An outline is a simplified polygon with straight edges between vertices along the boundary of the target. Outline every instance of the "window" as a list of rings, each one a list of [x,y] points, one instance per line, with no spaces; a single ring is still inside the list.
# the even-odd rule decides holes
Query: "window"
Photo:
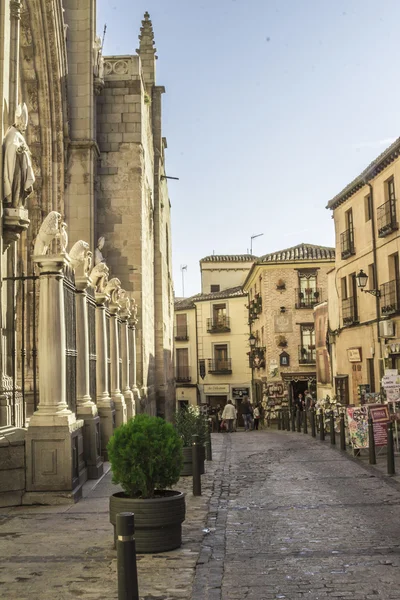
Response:
[[[214,325],[221,326],[222,328],[225,324],[226,318],[226,305],[225,303],[221,304],[215,304],[212,306],[213,320]]]
[[[210,288],[210,292],[212,293],[221,291],[220,290],[220,285],[218,284],[211,284]]]
[[[341,280],[341,294],[342,300],[346,299],[348,298],[347,283],[347,279],[346,277],[342,277]]]
[[[187,314],[185,313],[179,314],[181,313],[177,313],[176,316],[176,326],[175,339],[178,340],[187,340],[188,338],[187,321]]]
[[[364,200],[365,220],[366,222],[370,221],[372,217],[371,210],[371,196],[370,194],[366,196],[365,196]]]
[[[386,197],[388,201],[394,202],[395,200],[395,190],[394,177],[390,177],[385,183],[386,183]]]
[[[190,381],[189,368],[189,363],[188,359],[189,355],[189,350],[186,348],[176,349],[176,380],[179,382],[186,381]]]
[[[352,208],[345,212],[345,226],[346,228],[344,232],[340,234],[341,258],[344,260],[355,254],[354,236],[353,221],[353,217]]]
[[[301,344],[299,348],[299,364],[308,364],[316,362],[315,335],[315,331],[313,322],[308,324],[301,324],[300,327]]]
[[[358,289],[356,277],[356,273],[355,272],[350,275],[350,281],[351,295],[353,302],[353,307],[354,321],[358,321],[358,308],[357,289]]]
[[[368,382],[370,386],[370,389],[371,393],[375,393],[375,384],[374,363],[374,359],[372,358],[368,358],[367,360],[367,364]]]
[[[228,358],[228,348],[227,344],[218,344],[214,345],[214,360],[218,363],[223,363],[227,362]]]
[[[335,378],[335,386],[337,399],[338,403],[348,405],[349,403],[349,395],[348,376],[339,376]]]
[[[352,231],[353,229],[353,216],[352,209],[350,209],[345,213],[346,223],[346,230],[348,230]]]

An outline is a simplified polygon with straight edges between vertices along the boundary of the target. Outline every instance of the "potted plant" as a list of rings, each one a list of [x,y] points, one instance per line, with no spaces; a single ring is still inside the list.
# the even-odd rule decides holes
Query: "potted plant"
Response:
[[[284,283],[283,279],[279,279],[276,285],[276,289],[279,290],[285,290],[286,288],[285,281]]]
[[[180,547],[182,539],[181,525],[185,518],[185,496],[182,492],[166,489],[178,482],[183,461],[182,450],[182,441],[173,426],[163,419],[143,414],[139,414],[115,430],[107,446],[108,454],[113,474],[113,483],[121,485],[123,491],[113,494],[110,498],[110,521],[114,527],[114,540],[117,514],[121,512],[133,512],[135,516],[135,528],[136,548],[139,553],[151,553],[167,551]]]
[[[280,335],[278,339],[278,346],[281,347],[286,347],[287,345],[287,341],[285,337],[285,336]]]
[[[205,447],[204,445],[207,440],[208,429],[208,423],[206,417],[201,413],[197,407],[189,406],[177,411],[175,415],[175,428],[183,443],[183,464],[181,472],[181,476],[190,476],[193,474],[192,469],[192,435],[198,435],[201,450],[200,454],[201,458],[200,473],[204,475]]]

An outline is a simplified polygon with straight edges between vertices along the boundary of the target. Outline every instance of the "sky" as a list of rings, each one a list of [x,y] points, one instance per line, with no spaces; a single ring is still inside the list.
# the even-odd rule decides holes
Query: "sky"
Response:
[[[153,23],[157,52],[157,84],[167,87],[163,99],[163,135],[167,138],[166,173],[180,181],[169,180],[169,192],[172,208],[172,245],[175,294],[182,297],[182,266],[188,266],[184,273],[184,292],[187,297],[200,291],[199,259],[211,254],[243,254],[249,252],[251,235],[264,234],[253,240],[253,253],[258,256],[302,243],[334,246],[333,220],[325,205],[400,135],[400,110],[399,43],[400,1],[394,0],[220,0],[97,0],[97,29],[100,34],[107,23],[104,54],[135,54],[143,13],[148,10]]]

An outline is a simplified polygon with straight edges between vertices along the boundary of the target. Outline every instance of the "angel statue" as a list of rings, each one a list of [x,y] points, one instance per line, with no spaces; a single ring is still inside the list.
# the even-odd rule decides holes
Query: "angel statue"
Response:
[[[105,262],[105,258],[103,256],[101,251],[104,246],[105,242],[105,239],[102,235],[98,240],[96,249],[95,250],[95,255],[94,264],[96,265],[100,263],[104,263]]]
[[[3,197],[5,204],[11,208],[25,208],[26,199],[31,194],[35,180],[35,176],[33,170],[30,151],[26,143],[24,135],[28,124],[28,111],[25,103],[19,105],[16,111],[15,116],[14,125],[8,129],[3,141],[4,166],[3,173]]]

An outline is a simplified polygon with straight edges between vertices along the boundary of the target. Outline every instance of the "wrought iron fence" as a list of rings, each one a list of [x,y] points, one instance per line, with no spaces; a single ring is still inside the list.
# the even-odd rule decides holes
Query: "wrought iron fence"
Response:
[[[322,301],[322,288],[313,288],[299,289],[299,288],[295,290],[295,296],[296,308],[298,309],[305,308],[303,309],[312,308],[317,304]]]
[[[396,279],[385,283],[380,286],[380,306],[382,315],[385,316],[389,314],[393,314],[399,310],[399,300],[400,280]]]
[[[190,366],[185,365],[187,366],[177,366],[175,370],[175,378],[177,382],[189,382],[191,381],[190,370]]]
[[[378,234],[379,237],[384,237],[394,231],[398,229],[398,223],[396,219],[396,201],[397,200],[393,199],[386,202],[382,205],[377,208]]]
[[[72,267],[66,267],[63,281],[64,299],[64,314],[66,346],[66,399],[68,406],[71,411],[76,412],[76,364],[77,358],[76,335],[76,310],[75,297],[76,291],[75,287],[74,272]]]
[[[354,239],[354,228],[350,228],[341,234],[340,233],[341,255],[342,259],[346,259],[350,256],[355,254]]]
[[[357,322],[358,318],[356,308],[356,304],[353,297],[342,300],[342,312],[343,324],[348,325]]]
[[[93,402],[96,402],[97,393],[96,382],[96,362],[97,358],[96,351],[96,325],[95,321],[96,315],[95,290],[90,286],[87,291],[87,298],[86,296],[87,304],[88,322],[89,344],[89,383],[90,395]]]
[[[225,316],[216,317],[207,319],[207,332],[211,333],[226,332],[230,331],[230,317]]]
[[[230,358],[228,359],[208,359],[208,372],[216,374],[228,374],[232,373],[232,362]]]

